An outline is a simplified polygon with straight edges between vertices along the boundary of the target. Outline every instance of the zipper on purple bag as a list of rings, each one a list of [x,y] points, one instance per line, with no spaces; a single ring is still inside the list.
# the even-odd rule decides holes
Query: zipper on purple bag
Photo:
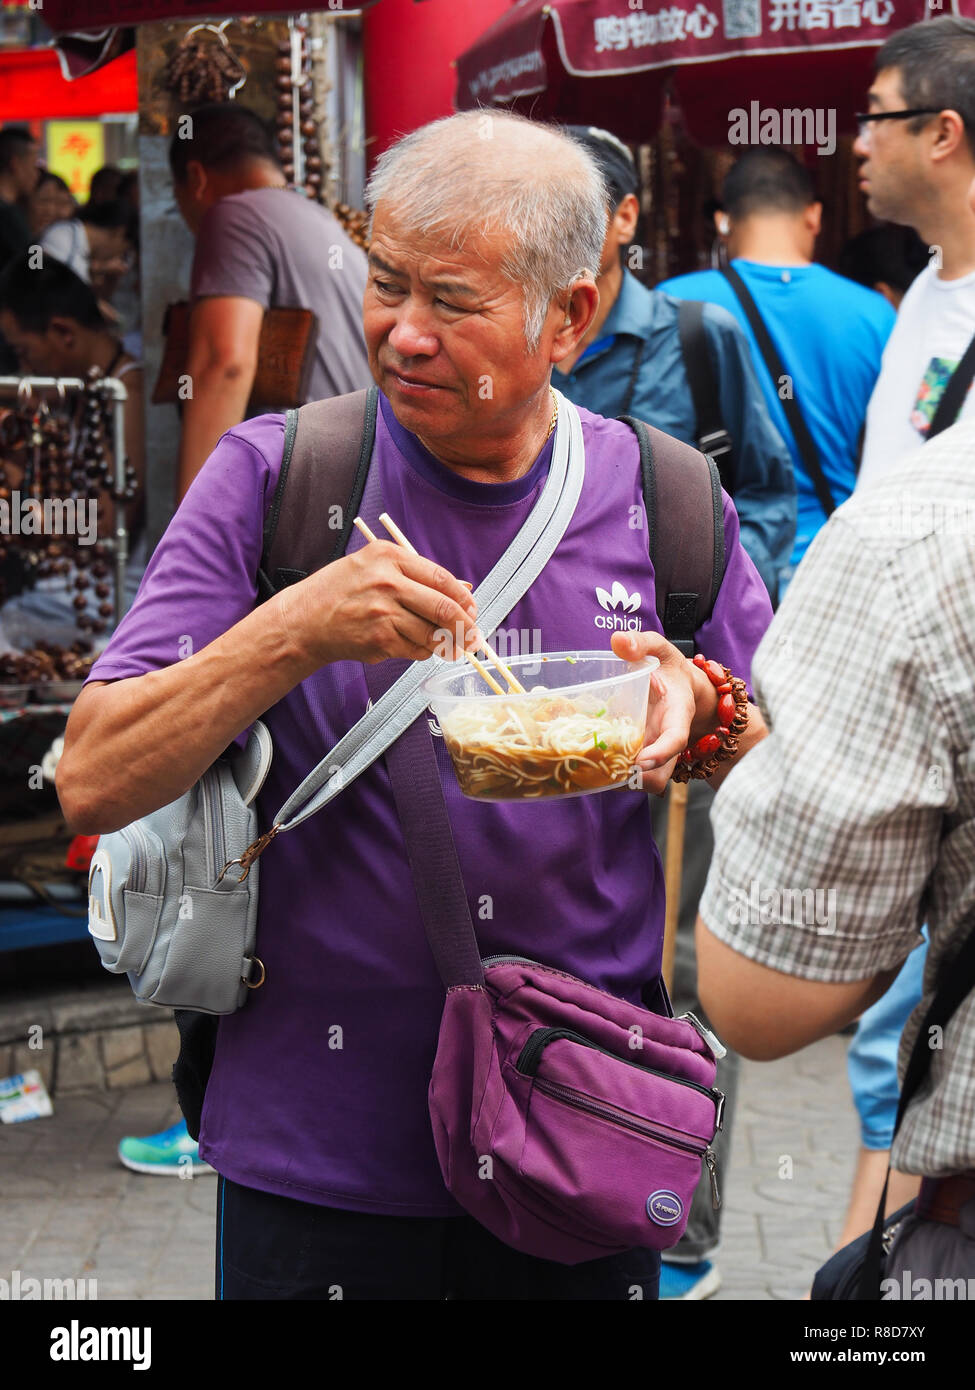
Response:
[[[544,1093],[561,1102],[670,1147],[692,1153],[703,1160],[708,1168],[713,1209],[718,1210],[721,1204],[716,1175],[716,1157],[708,1142],[701,1145],[681,1141],[650,1123],[641,1120],[627,1112],[606,1102],[597,1101],[574,1088],[539,1077],[537,1071],[545,1048],[556,1040],[569,1040],[613,1058],[618,1061],[673,1083],[690,1087],[711,1098],[716,1107],[716,1129],[721,1128],[725,1096],[720,1091],[644,1066],[633,1060],[620,1057],[572,1030],[552,1027],[542,1027],[533,1031],[523,1046],[515,1064],[516,1070],[532,1079],[535,1086]]]
[[[536,1077],[533,1084],[542,1092],[563,1103],[651,1139],[666,1146],[692,1153],[705,1161],[709,1174],[713,1210],[718,1210],[721,1204],[716,1175],[716,1156],[708,1144],[702,1147],[679,1141],[648,1125],[640,1123],[625,1113],[599,1102],[574,1089]]]

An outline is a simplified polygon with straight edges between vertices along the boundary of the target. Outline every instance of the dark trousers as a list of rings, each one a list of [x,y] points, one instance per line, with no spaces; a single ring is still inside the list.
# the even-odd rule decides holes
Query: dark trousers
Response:
[[[499,1241],[469,1216],[437,1219],[372,1215],[318,1206],[245,1187],[219,1177],[217,1197],[216,1296],[217,1300],[494,1300],[529,1301],[562,1300],[627,1301],[658,1298],[659,1256],[655,1251],[637,1250],[572,1266],[561,1265],[519,1253]]]

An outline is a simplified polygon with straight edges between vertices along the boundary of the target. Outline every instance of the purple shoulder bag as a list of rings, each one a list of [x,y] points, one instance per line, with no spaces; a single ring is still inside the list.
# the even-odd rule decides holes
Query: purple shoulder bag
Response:
[[[677,1020],[629,1003],[550,966],[517,956],[480,958],[426,715],[413,723],[385,753],[428,942],[447,992],[429,1093],[429,1106],[437,1154],[447,1188],[462,1207],[501,1240],[523,1253],[570,1265],[639,1247],[661,1250],[674,1246],[684,1232],[694,1191],[707,1161],[715,1206],[718,1200],[711,1143],[721,1123],[724,1096],[714,1088],[716,1061],[707,1030],[689,1016]],[[374,703],[406,665],[389,661],[365,669]],[[660,999],[671,1012],[663,985]]]

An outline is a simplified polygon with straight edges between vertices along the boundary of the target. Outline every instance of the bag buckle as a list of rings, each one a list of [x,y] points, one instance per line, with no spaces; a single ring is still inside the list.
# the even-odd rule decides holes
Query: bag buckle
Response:
[[[220,883],[230,868],[235,865],[240,867],[242,871],[238,879],[238,883],[243,883],[247,878],[252,865],[281,830],[282,825],[274,825],[247,848],[239,858],[233,859],[224,864],[215,882]]]
[[[698,1033],[711,1051],[717,1062],[727,1055],[727,1050],[711,1029],[705,1026],[695,1013],[688,1011],[679,1016],[680,1020],[687,1021]]]

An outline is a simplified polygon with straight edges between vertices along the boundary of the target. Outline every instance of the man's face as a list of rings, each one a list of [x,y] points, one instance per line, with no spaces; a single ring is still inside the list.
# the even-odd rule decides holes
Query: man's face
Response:
[[[437,441],[452,446],[466,438],[504,437],[516,423],[519,415],[548,379],[553,318],[559,322],[559,310],[552,305],[536,351],[528,353],[524,331],[524,306],[521,288],[503,276],[499,268],[506,240],[502,233],[470,236],[462,249],[452,249],[446,239],[419,236],[398,223],[391,208],[380,202],[375,214],[364,308],[364,330],[373,377],[392,404],[398,421],[436,450]]]
[[[22,368],[35,375],[71,375],[76,366],[70,351],[70,345],[66,340],[69,335],[52,322],[44,332],[30,331],[22,327],[17,318],[6,308],[0,311],[0,332],[18,356]]]
[[[56,185],[48,182],[35,191],[31,199],[31,209],[32,229],[38,235],[54,222],[65,216],[70,216],[70,212],[66,214],[61,210],[65,201],[63,193]]]
[[[858,137],[854,145],[854,153],[864,161],[860,171],[860,187],[866,193],[868,209],[875,217],[905,225],[916,225],[917,213],[925,198],[927,167],[918,133],[912,133],[913,120],[888,120],[867,124],[865,135]],[[878,74],[869,93],[869,112],[898,111],[906,108],[898,69],[885,69]]]

